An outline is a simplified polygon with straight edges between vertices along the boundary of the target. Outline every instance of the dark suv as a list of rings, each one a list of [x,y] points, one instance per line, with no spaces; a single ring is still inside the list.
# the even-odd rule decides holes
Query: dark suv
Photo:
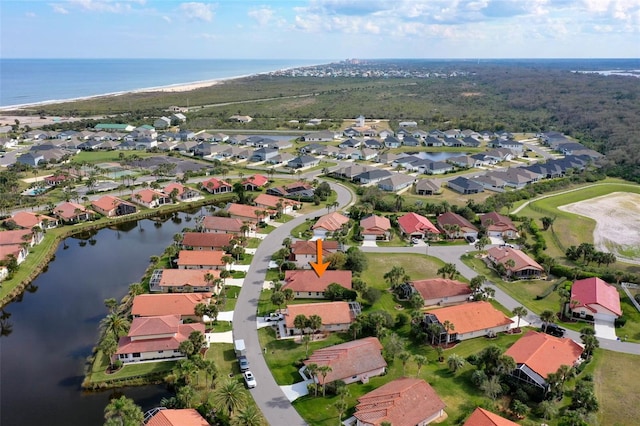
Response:
[[[542,328],[543,332],[544,331],[548,334],[558,337],[563,337],[565,333],[566,330],[554,324],[548,324],[545,329],[544,325]]]

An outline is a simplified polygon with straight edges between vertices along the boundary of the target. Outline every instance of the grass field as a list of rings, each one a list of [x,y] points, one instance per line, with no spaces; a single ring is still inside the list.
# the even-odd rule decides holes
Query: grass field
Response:
[[[601,407],[598,413],[599,424],[604,425],[618,426],[634,424],[640,416],[640,405],[637,400],[640,392],[640,369],[637,368],[638,356],[607,351],[603,351],[602,356],[596,359],[594,377],[596,394]]]

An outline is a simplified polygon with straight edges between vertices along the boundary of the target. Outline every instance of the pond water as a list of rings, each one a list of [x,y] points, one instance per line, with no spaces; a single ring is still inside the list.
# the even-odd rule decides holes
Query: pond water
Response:
[[[465,155],[464,153],[460,152],[413,152],[411,153],[406,153],[424,159],[434,161],[445,161],[450,158],[458,156]]]
[[[140,280],[149,264],[150,256],[161,254],[173,241],[173,236],[184,228],[195,226],[195,217],[182,213],[159,221],[146,220],[126,224],[118,229],[103,229],[93,235],[67,239],[58,249],[54,260],[19,299],[5,306],[2,325],[10,324],[10,329],[4,328],[0,343],[0,425],[7,426],[42,425],[55,426],[74,426],[101,425],[104,421],[103,412],[113,391],[85,393],[80,390],[85,362],[96,342],[100,320],[107,314],[103,300],[114,297],[119,301],[127,292],[129,284]],[[170,395],[164,386],[145,386],[117,390],[134,399],[144,410],[157,406],[161,398]]]

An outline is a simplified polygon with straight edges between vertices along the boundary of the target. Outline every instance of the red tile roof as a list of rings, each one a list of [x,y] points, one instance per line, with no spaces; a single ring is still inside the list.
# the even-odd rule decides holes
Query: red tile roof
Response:
[[[203,251],[195,250],[181,250],[178,255],[177,266],[220,266],[225,265],[221,258],[227,254],[223,251],[211,250]]]
[[[268,181],[268,179],[265,175],[256,174],[254,175],[249,177],[242,182],[242,185],[246,185],[250,184],[255,186],[260,187],[264,186]]]
[[[105,195],[96,200],[92,201],[91,205],[98,209],[106,212],[115,209],[118,205],[122,204],[133,205],[117,197],[109,195]]]
[[[573,366],[582,354],[583,348],[571,339],[555,337],[544,333],[531,330],[512,345],[505,353],[505,355],[511,356],[517,364],[524,364],[545,379],[549,373],[555,373],[561,365]]]
[[[299,205],[303,204],[297,201],[284,198],[263,193],[259,195],[254,199],[254,204],[258,205],[270,207],[277,210],[277,205],[279,202],[282,203],[282,208],[289,206]]]
[[[517,232],[517,229],[511,220],[511,219],[505,216],[501,215],[496,212],[491,212],[480,216],[481,224],[486,227],[490,231],[495,231],[504,232],[510,230]]]
[[[222,187],[233,188],[230,184],[225,181],[220,180],[215,178],[211,178],[207,180],[202,182],[201,184],[203,188],[211,192],[218,189]]]
[[[0,260],[4,260],[10,255],[12,255],[17,259],[15,260],[19,259],[21,251],[23,250],[21,246],[22,245],[13,244],[15,245],[0,245]]]
[[[140,316],[145,317],[166,315],[195,316],[194,308],[200,303],[209,304],[213,293],[175,293],[173,294],[146,294],[135,296],[133,302],[131,312],[133,316]]]
[[[402,230],[406,234],[419,233],[440,233],[440,231],[425,217],[412,212],[404,215],[398,218],[398,224]]]
[[[445,408],[445,404],[430,385],[422,379],[412,378],[398,378],[358,398],[358,403],[354,416],[363,423],[377,426],[386,421],[394,426],[414,426],[435,415]]]
[[[285,316],[285,323],[287,328],[295,328],[294,324],[294,320],[297,315],[304,315],[309,318],[312,315],[319,315],[322,319],[322,325],[343,324],[351,323],[353,319],[348,303],[340,301],[338,302],[315,303],[303,304],[295,304],[287,306],[287,313]]]
[[[33,231],[30,229],[18,229],[16,230],[12,230],[0,231],[0,246],[7,245],[20,245],[24,243],[30,243],[33,238]]]
[[[134,318],[131,323],[130,329],[127,336],[132,337],[147,337],[168,334],[172,334],[176,332],[178,327],[181,323],[180,315],[164,315],[162,316],[157,316],[145,318]]]
[[[343,270],[327,270],[319,278],[314,270],[289,270],[285,272],[285,283],[282,289],[290,288],[296,292],[324,292],[329,284],[336,283],[347,289],[352,289],[352,272]]]
[[[346,224],[349,220],[347,217],[337,212],[333,212],[319,218],[316,223],[312,227],[312,229],[324,229],[328,231],[333,231],[340,230],[344,224]]]
[[[382,355],[382,351],[383,347],[377,338],[373,337],[368,337],[316,350],[304,363],[305,365],[314,364],[321,366],[329,365],[332,370],[324,377],[318,375],[318,381],[320,384],[329,383],[337,380],[341,380],[383,368],[388,366]]]
[[[133,194],[132,201],[140,202],[147,204],[151,203],[155,199],[167,198],[167,195],[161,192],[151,189],[145,188]]]
[[[467,284],[454,280],[439,278],[428,279],[412,281],[411,284],[420,294],[424,300],[428,300],[438,298],[459,296],[462,295],[470,295],[472,292]]]
[[[362,234],[383,234],[391,229],[391,225],[389,219],[385,217],[374,215],[373,215],[361,220],[359,225],[364,229]]]
[[[465,229],[478,232],[478,229],[465,218],[462,216],[452,212],[445,212],[437,217],[437,221],[439,226],[444,229],[444,225],[458,225],[464,231]]]
[[[521,250],[504,247],[492,247],[487,252],[490,257],[494,258],[498,262],[505,265],[506,269],[515,272],[525,269],[533,269],[541,271],[545,269]],[[506,266],[506,262],[511,259],[515,262],[515,266],[511,267]]]
[[[463,426],[519,426],[518,424],[511,421],[491,412],[479,407],[474,410],[474,411],[464,424]]]
[[[185,232],[183,235],[182,245],[188,247],[222,248],[230,245],[230,241],[236,237],[232,234],[199,232]]]
[[[159,285],[162,287],[179,287],[187,285],[194,287],[207,287],[213,285],[205,280],[205,275],[209,273],[213,275],[215,279],[220,277],[220,271],[218,270],[179,269],[163,269]]]
[[[593,312],[597,311],[590,305],[599,305],[619,316],[622,315],[619,293],[616,288],[599,278],[594,277],[575,281],[571,289],[571,300],[576,300],[580,304],[572,306],[579,307],[583,306]]]
[[[259,218],[264,220],[264,215],[260,214],[260,217],[255,211],[263,211],[264,209],[257,206],[253,206],[235,203],[229,203],[225,209],[231,216],[238,216],[254,222],[257,222]]]
[[[179,183],[173,182],[168,184],[168,185],[164,187],[163,191],[167,196],[171,196],[170,195],[173,190],[173,189],[177,189],[177,195],[180,196],[185,192],[186,188],[185,186]]]
[[[291,250],[294,255],[313,255],[317,253],[317,243],[314,241],[299,240],[292,243]],[[323,240],[322,245],[323,251],[323,255],[327,255],[332,253],[338,250],[338,242],[334,240]]]
[[[119,339],[117,354],[141,353],[146,352],[172,350],[177,350],[181,342],[187,340],[192,331],[196,331],[205,332],[205,325],[200,323],[180,324],[179,316],[146,317],[134,318],[132,322],[129,334]]]
[[[511,319],[507,318],[504,314],[493,307],[489,302],[482,301],[467,303],[459,305],[441,308],[427,311],[437,317],[440,323],[447,321],[453,324],[455,328],[452,332],[459,334],[465,334],[474,331],[483,330],[514,323]]]
[[[84,212],[90,213],[94,213],[88,210],[82,205],[76,203],[70,202],[63,202],[54,208],[54,213],[60,217],[67,219],[71,219],[75,217],[79,214],[86,213]],[[75,211],[78,209],[79,213]]]
[[[55,222],[54,218],[44,215],[36,214],[35,213],[22,211],[14,214],[11,218],[16,224],[21,227],[26,229],[30,229],[40,224],[45,219],[50,221]]]
[[[156,413],[153,417],[146,422],[146,426],[209,426],[209,423],[194,409],[162,409]]]
[[[202,223],[203,228],[213,230],[225,231],[226,232],[240,233],[243,223],[240,219],[227,217],[217,216],[204,216]]]

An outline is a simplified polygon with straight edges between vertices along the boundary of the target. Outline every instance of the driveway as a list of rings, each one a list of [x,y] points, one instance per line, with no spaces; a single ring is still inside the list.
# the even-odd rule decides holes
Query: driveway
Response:
[[[600,319],[596,319],[594,325],[597,339],[598,338],[613,340],[618,340],[615,330],[614,322]]]

